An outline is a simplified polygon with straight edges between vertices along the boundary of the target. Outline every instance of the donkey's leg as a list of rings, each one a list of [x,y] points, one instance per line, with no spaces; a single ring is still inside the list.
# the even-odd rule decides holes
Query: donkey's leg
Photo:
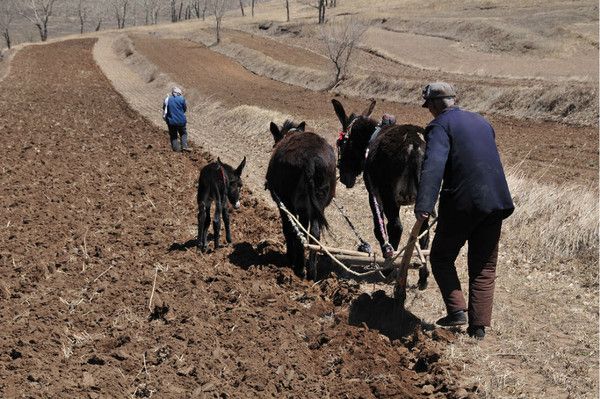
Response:
[[[369,193],[369,202],[372,213],[373,219],[374,230],[374,234],[380,245],[384,257],[389,257],[393,255],[393,249],[387,241],[387,235],[385,231],[384,220],[384,216],[380,206],[372,193]]]
[[[207,230],[211,220],[210,213],[210,203],[206,204],[202,201],[198,206],[198,232],[197,247],[203,252],[205,252],[207,248]]]
[[[213,231],[214,237],[213,236],[214,245],[215,250],[220,247],[219,241],[220,237],[221,216],[223,205],[220,199],[215,200],[215,210],[213,222]]]
[[[286,242],[286,247],[288,260],[291,264],[296,275],[301,278],[305,277],[303,264],[301,268],[297,268],[297,252],[296,242],[299,242],[299,238],[298,238],[292,225],[286,213],[282,210],[280,210],[280,215],[282,223],[283,231]]]
[[[228,209],[227,205],[225,205],[224,207],[223,205],[222,215],[225,228],[226,240],[226,241],[229,245],[232,242],[230,228],[230,221]]]
[[[296,237],[294,241],[295,250],[294,248],[295,256],[294,266],[297,270],[301,270],[302,272],[308,279],[312,278],[310,269],[307,271],[305,267],[307,263],[305,256],[305,249],[303,244],[300,239],[300,237]],[[306,210],[298,210],[299,215],[298,219],[301,224],[305,229],[309,229],[309,219]],[[303,231],[300,233],[304,235]]]
[[[403,230],[399,215],[400,207],[398,206],[393,198],[388,196],[384,200],[384,212],[386,217],[388,221],[387,226],[387,230],[389,237],[389,241],[393,248],[397,251],[399,245]]]
[[[198,222],[197,230],[198,228],[197,238],[197,242],[196,244],[198,249],[204,252],[206,250],[205,227],[205,222],[207,217],[206,208],[203,202],[199,202],[198,205],[197,224]]]
[[[309,250],[309,253],[307,267],[307,278],[311,280],[316,280],[318,276],[317,269],[318,256],[316,251]],[[315,219],[311,221],[309,233],[316,239],[320,241],[320,231],[321,233],[319,221]]]
[[[210,211],[210,204],[206,205],[202,204],[203,212],[203,216],[202,221],[199,220],[199,229],[201,229],[201,235],[199,241],[200,249],[204,252],[206,251],[208,246],[207,241],[208,229],[210,225],[211,220]]]

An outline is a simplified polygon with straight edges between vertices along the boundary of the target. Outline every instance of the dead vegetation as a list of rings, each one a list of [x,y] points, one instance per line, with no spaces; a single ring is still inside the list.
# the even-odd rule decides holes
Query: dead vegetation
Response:
[[[337,19],[329,22],[321,27],[320,36],[325,45],[326,51],[326,55],[333,64],[335,70],[335,74],[333,86],[336,86],[341,80],[345,78],[354,51],[368,27],[361,21],[355,18],[351,17],[349,18]]]
[[[511,249],[520,254],[529,261],[535,260],[554,261],[558,262],[579,258],[584,260],[596,258],[599,249],[598,204],[598,189],[572,184],[553,185],[540,183],[526,177],[524,173],[513,166],[507,176],[516,208],[515,213],[507,222],[511,237]],[[594,267],[586,271],[597,277],[598,270]]]

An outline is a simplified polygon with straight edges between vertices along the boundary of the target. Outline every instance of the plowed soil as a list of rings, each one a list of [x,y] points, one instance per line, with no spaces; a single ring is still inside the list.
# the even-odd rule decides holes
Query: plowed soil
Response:
[[[10,74],[0,84],[0,127],[1,131],[0,262],[0,397],[153,397],[164,398],[203,397],[462,397],[474,395],[454,383],[458,371],[448,366],[439,353],[452,337],[442,330],[426,331],[410,323],[411,315],[405,315],[404,331],[400,331],[399,313],[383,293],[355,298],[356,287],[330,278],[316,286],[297,279],[282,263],[278,219],[246,190],[240,211],[232,214],[234,245],[203,256],[193,251],[195,223],[195,179],[206,158],[197,152],[187,157],[170,151],[166,134],[131,110],[92,61],[92,39],[28,47],[16,54]],[[367,328],[383,326],[384,336]]]
[[[327,127],[328,139],[332,142],[336,137],[334,133],[340,127],[330,104],[332,96],[329,92],[316,92],[269,79],[252,73],[233,60],[197,43],[181,39],[160,39],[153,35],[131,34],[136,49],[161,70],[186,87],[196,89],[230,107],[246,104],[279,111],[300,119],[319,120]],[[598,133],[596,127],[578,127],[555,123],[526,121],[500,117],[490,117],[497,135],[497,142],[506,165],[517,165],[521,171],[540,180],[559,183],[572,182],[587,184],[598,181]],[[428,111],[420,107],[390,102],[379,102],[375,114],[380,116],[383,112],[394,113],[400,122],[425,125],[432,119]],[[239,32],[233,36],[233,40],[269,55],[273,55],[269,39],[260,38]],[[360,111],[368,104],[365,100],[345,97],[342,101],[347,110]],[[323,57],[313,55],[318,61]]]

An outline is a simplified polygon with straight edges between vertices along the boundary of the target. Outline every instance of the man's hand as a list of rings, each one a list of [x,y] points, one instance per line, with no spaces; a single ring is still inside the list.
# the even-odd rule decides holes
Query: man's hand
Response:
[[[415,212],[415,216],[417,220],[422,221],[423,221],[429,218],[430,214],[428,212],[416,211]]]

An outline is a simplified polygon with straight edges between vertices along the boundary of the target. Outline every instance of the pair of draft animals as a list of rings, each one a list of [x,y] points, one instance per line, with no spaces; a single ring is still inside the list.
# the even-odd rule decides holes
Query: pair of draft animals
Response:
[[[399,215],[400,207],[415,203],[425,144],[423,138],[424,128],[412,125],[391,125],[382,127],[370,116],[375,106],[375,100],[360,114],[353,113],[347,115],[341,103],[334,99],[332,104],[342,127],[337,143],[337,159],[333,147],[317,134],[305,131],[305,123],[296,124],[287,120],[280,129],[273,121],[269,126],[275,142],[267,171],[265,188],[269,190],[273,199],[278,205],[283,204],[304,226],[308,226],[313,237],[320,239],[321,229],[329,227],[323,211],[335,197],[336,177],[336,162],[340,172],[340,182],[351,189],[362,172],[369,195],[369,203],[372,213],[375,236],[379,243],[384,257],[391,257],[398,247],[403,230]],[[224,223],[227,243],[231,243],[231,236],[227,200],[238,209],[241,184],[241,175],[246,162],[246,157],[236,169],[218,160],[205,166],[201,172],[198,187],[198,248],[202,251],[207,251],[207,233],[210,223],[210,210],[212,201],[216,204],[213,221],[215,248],[219,248],[221,217]],[[304,247],[298,238],[294,227],[280,206],[282,226],[285,238],[288,258],[296,275],[316,280],[316,254],[312,253],[306,262]],[[419,287],[424,289],[429,273],[425,265],[420,271]],[[420,247],[427,248],[429,236],[421,237]],[[428,229],[428,225],[424,223],[421,231]]]

